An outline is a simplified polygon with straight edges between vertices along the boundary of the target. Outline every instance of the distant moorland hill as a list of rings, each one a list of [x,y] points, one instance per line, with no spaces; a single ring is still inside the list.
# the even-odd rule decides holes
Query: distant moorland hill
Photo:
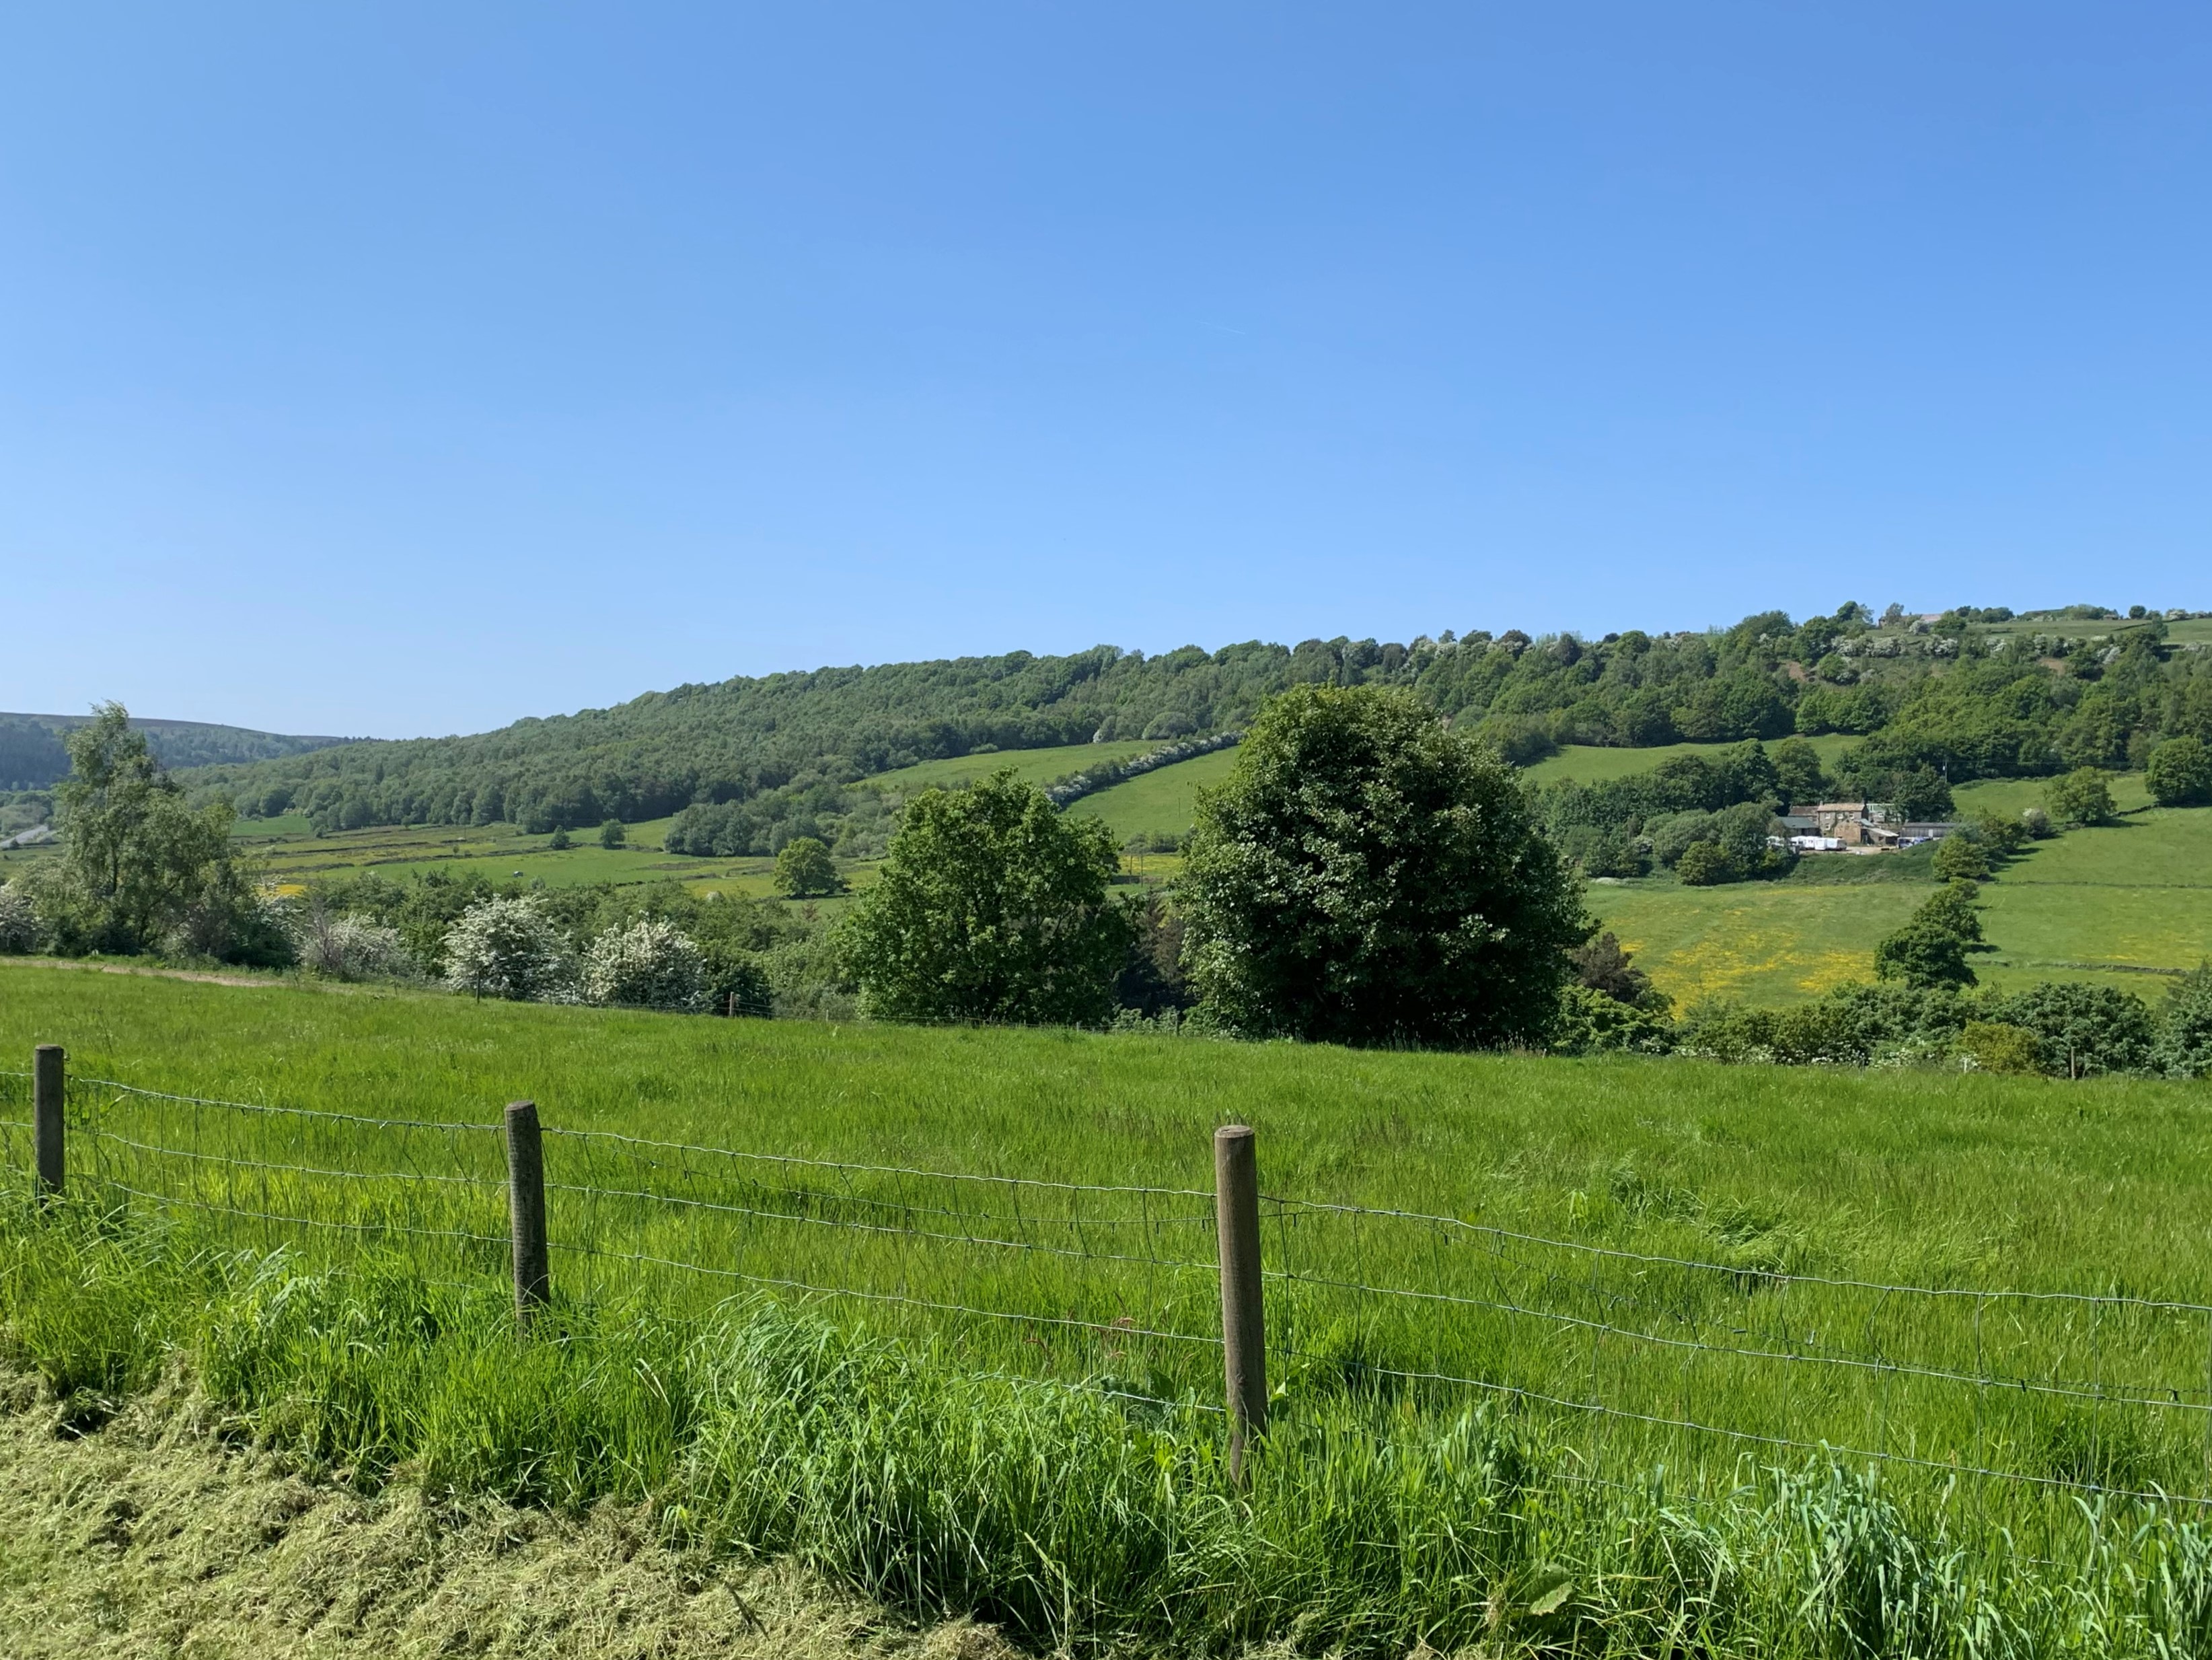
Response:
[[[223,758],[190,775],[196,796],[227,795],[248,816],[298,812],[322,830],[393,824],[518,824],[534,831],[656,818],[697,804],[734,804],[765,847],[770,822],[806,821],[834,837],[840,814],[881,808],[860,781],[921,763],[1001,751],[1237,731],[1269,695],[1298,682],[1401,684],[1525,764],[1568,745],[1632,747],[1834,733],[1855,739],[1837,771],[1840,784],[1878,794],[1908,774],[1935,774],[1950,781],[2047,773],[2078,765],[2136,766],[2159,737],[2186,731],[2212,739],[2212,620],[2204,614],[2079,605],[2043,613],[1969,607],[1919,617],[1849,605],[1801,623],[1772,611],[1710,632],[1532,636],[1518,629],[1419,637],[1408,643],[1313,639],[1292,648],[1255,642],[1149,656],[1107,646],[1066,656],[1007,655],[741,678],[649,694],[611,708],[521,721],[491,733],[398,742],[270,739],[305,752]]]
[[[133,717],[131,727],[147,734],[151,749],[163,764],[173,769],[241,764],[299,755],[355,741],[331,736],[298,736],[272,733],[216,724]],[[70,767],[61,734],[92,717],[0,712],[0,790],[43,790],[67,775]]]

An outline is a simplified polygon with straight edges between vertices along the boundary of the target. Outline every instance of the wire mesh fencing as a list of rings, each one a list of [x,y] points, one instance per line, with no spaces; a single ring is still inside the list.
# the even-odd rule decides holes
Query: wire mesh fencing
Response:
[[[1543,1422],[1587,1480],[1631,1480],[1656,1467],[1722,1481],[1743,1462],[1825,1457],[1887,1467],[2001,1517],[2114,1494],[2179,1510],[2212,1505],[2212,1304],[2127,1293],[1899,1284],[1798,1272],[1755,1250],[1732,1262],[1641,1253],[1597,1241],[1547,1237],[1454,1217],[1271,1195],[1261,1205],[1268,1364],[1279,1402],[1368,1394],[1452,1411],[1483,1401]],[[847,1306],[980,1372],[1090,1386],[1131,1400],[1217,1406],[1222,1397],[1220,1257],[1213,1193],[1197,1189],[1064,1183],[744,1152],[551,1124],[542,1140],[555,1296],[596,1302],[647,1297],[661,1308],[702,1312],[735,1294],[764,1292]],[[72,1077],[67,1098],[72,1183],[117,1204],[203,1218],[228,1240],[331,1261],[402,1251],[428,1275],[478,1282],[508,1273],[511,1250],[504,1145],[496,1122],[376,1116],[167,1094],[112,1080]],[[27,1076],[0,1073],[0,1147],[13,1171],[27,1167]]]

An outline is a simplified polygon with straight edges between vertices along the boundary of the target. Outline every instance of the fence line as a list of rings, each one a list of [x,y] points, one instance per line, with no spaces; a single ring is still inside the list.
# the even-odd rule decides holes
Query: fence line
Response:
[[[1987,1395],[2021,1394],[2105,1408],[2191,1414],[2212,1423],[2212,1399],[2185,1398],[2179,1387],[2104,1381],[2104,1319],[2113,1314],[2212,1316],[2212,1304],[2131,1295],[1888,1285],[1873,1280],[1773,1272],[1565,1240],[1409,1210],[1268,1197],[1286,1242],[1310,1237],[1300,1218],[1346,1219],[1356,1253],[1365,1243],[1365,1223],[1411,1224],[1433,1236],[1443,1263],[1455,1237],[1484,1243],[1476,1260],[1493,1260],[1511,1273],[1539,1275],[1547,1287],[1608,1307],[1633,1306],[1692,1329],[1713,1324],[1604,1286],[1597,1277],[1599,1265],[1611,1262],[1721,1277],[1722,1288],[1737,1298],[1793,1289],[1851,1293],[1877,1298],[1865,1319],[1869,1343],[1888,1300],[1973,1298],[1975,1371],[1844,1349],[1802,1348],[1784,1328],[1779,1348],[1752,1325],[1727,1327],[1753,1344],[1729,1344],[1647,1329],[1565,1308],[1533,1307],[1503,1292],[1494,1298],[1282,1268],[1267,1268],[1261,1278],[1270,1286],[1310,1288],[1370,1302],[1467,1309],[1540,1322],[1591,1337],[1589,1398],[1438,1367],[1361,1365],[1366,1375],[1408,1383],[1447,1386],[1560,1411],[1753,1446],[1917,1468],[1952,1477],[2177,1505],[2212,1506],[2212,1494],[2176,1493],[2062,1474],[2045,1474],[1880,1448],[1863,1448],[1699,1421],[1687,1399],[1687,1370],[1681,1416],[1597,1399],[1603,1339],[1734,1361],[1831,1368],[1880,1380],[1912,1379],[1975,1391],[1975,1445],[1983,1444],[1982,1401]],[[1092,1248],[1089,1232],[1141,1226],[1149,1243],[1155,1227],[1216,1229],[1213,1215],[1152,1215],[1154,1200],[1213,1200],[1203,1190],[1134,1185],[1089,1184],[1004,1176],[983,1176],[744,1152],[597,1131],[546,1129],[589,1158],[599,1151],[647,1171],[669,1172],[688,1183],[729,1180],[741,1191],[785,1195],[802,1207],[860,1209],[863,1216],[823,1214],[817,1208],[776,1208],[644,1188],[547,1182],[545,1191],[685,1215],[696,1219],[719,1215],[836,1231],[915,1243],[953,1243],[1018,1256],[1180,1272],[1215,1267],[1206,1258]],[[667,1269],[717,1280],[974,1319],[1221,1352],[1222,1336],[1139,1324],[1128,1315],[1112,1321],[986,1306],[884,1289],[823,1284],[795,1275],[763,1273],[580,1239],[547,1242],[565,1256]],[[90,1145],[143,1160],[173,1158],[213,1168],[339,1183],[382,1181],[439,1185],[428,1190],[486,1195],[507,1190],[505,1177],[418,1170],[371,1171],[285,1163],[136,1139],[107,1128],[103,1116],[90,1124]],[[2023,1334],[2055,1346],[2051,1375],[2032,1378],[1982,1368],[1981,1315],[1984,1305],[2004,1303],[2089,1310],[2086,1341],[2095,1348],[2097,1380],[2087,1386],[2063,1379],[2056,1362],[2086,1340],[2073,1326]],[[509,1235],[389,1219],[289,1214],[269,1203],[269,1182],[262,1181],[262,1208],[219,1202],[191,1191],[161,1192],[122,1180],[102,1157],[101,1182],[107,1191],[157,1206],[179,1206],[264,1224],[342,1232],[374,1239],[386,1235],[457,1242],[505,1254],[515,1242]],[[102,1113],[134,1098],[191,1108],[191,1134],[200,1136],[202,1109],[350,1126],[381,1134],[421,1131],[447,1136],[449,1157],[460,1155],[458,1132],[498,1135],[499,1125],[379,1117],[169,1093],[103,1079],[71,1079],[88,1090],[115,1091]],[[960,1209],[854,1191],[854,1177],[982,1186],[1010,1196],[1011,1211]],[[1021,1197],[1030,1191],[1138,1205],[1142,1215],[1025,1213]],[[825,1171],[845,1178],[843,1191],[759,1182],[729,1166],[769,1169],[793,1177]],[[1160,1406],[1200,1407],[1202,1403],[1018,1374],[979,1373],[1022,1382],[1080,1388]],[[1591,1266],[1588,1284],[1528,1260],[1512,1246],[1565,1252]],[[1866,1401],[1869,1414],[1879,1413],[1887,1442],[1890,1396]],[[2191,1395],[2206,1386],[2206,1350],[2200,1341]],[[984,1230],[916,1225],[921,1218],[988,1225]],[[1073,1234],[1073,1245],[1031,1237],[1039,1230]],[[1327,1357],[1284,1346],[1293,1360],[1325,1360]],[[724,1161],[722,1171],[693,1169],[692,1159]],[[900,1256],[897,1283],[906,1285],[906,1257]],[[1393,1228],[1374,1230],[1393,1242],[1402,1236]],[[1018,1230],[1023,1237],[1004,1237],[990,1229]],[[6,1070],[0,1079],[30,1078],[30,1073]],[[1294,1326],[1304,1315],[1295,1304],[1289,1316]],[[437,1212],[416,1210],[416,1222]],[[6,1119],[0,1128],[25,1128]]]

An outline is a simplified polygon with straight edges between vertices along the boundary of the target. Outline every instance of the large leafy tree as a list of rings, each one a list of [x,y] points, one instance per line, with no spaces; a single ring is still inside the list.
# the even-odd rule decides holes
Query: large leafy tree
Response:
[[[112,702],[99,706],[93,720],[70,731],[66,739],[72,771],[55,791],[66,847],[64,879],[50,895],[52,932],[63,949],[128,952],[166,949],[219,956],[245,954],[258,916],[250,885],[232,860],[228,833],[234,813],[221,803],[196,812],[185,806],[181,790],[152,757],[144,734],[131,729],[126,710]]]
[[[846,959],[870,1013],[892,1019],[948,1019],[1079,1025],[1100,1023],[1112,1012],[1115,976],[1123,966],[1133,928],[1127,910],[1107,892],[1119,860],[1109,830],[1097,820],[1062,816],[1042,792],[1005,770],[963,791],[927,790],[909,802],[875,885],[863,895],[842,929]]]
[[[1449,729],[1415,696],[1387,689],[1315,686],[1294,689],[1269,703],[1249,731],[1229,781],[1201,797],[1180,898],[1186,923],[1185,962],[1206,1006],[1224,1025],[1249,1033],[1359,1044],[1402,1043],[1473,1047],[1542,1041],[1558,1018],[1559,988],[1575,972],[1567,953],[1589,936],[1577,882],[1535,823],[1527,794],[1494,751]]]

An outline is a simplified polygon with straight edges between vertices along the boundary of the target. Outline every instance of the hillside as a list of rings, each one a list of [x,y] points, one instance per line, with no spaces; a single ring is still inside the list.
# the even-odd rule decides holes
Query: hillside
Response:
[[[1801,734],[1833,739],[1840,779],[1888,800],[1909,779],[2032,775],[2078,764],[2129,766],[2159,734],[2212,728],[2212,665],[2201,620],[2181,612],[2129,617],[2092,605],[2017,617],[2003,608],[1877,619],[1856,605],[1801,622],[1769,611],[1711,632],[1533,636],[1517,629],[1419,636],[1408,644],[1343,639],[1182,648],[1155,657],[1106,646],[1062,658],[1027,654],[803,672],[695,685],[472,736],[373,743],[200,769],[191,781],[201,796],[226,795],[250,816],[300,812],[319,830],[406,824],[517,825],[532,833],[664,818],[696,804],[730,807],[709,840],[716,854],[771,853],[793,834],[818,834],[856,854],[879,843],[882,794],[851,789],[866,779],[982,754],[1164,739],[1239,729],[1267,696],[1298,682],[1404,685],[1524,764],[1574,750],[1631,751]]]
[[[234,766],[304,754],[358,741],[337,737],[285,735],[210,723],[133,717],[131,727],[147,734],[151,749],[164,765],[177,770],[222,765]],[[61,737],[90,717],[0,712],[0,789],[44,789],[60,781],[69,771],[69,758]]]

